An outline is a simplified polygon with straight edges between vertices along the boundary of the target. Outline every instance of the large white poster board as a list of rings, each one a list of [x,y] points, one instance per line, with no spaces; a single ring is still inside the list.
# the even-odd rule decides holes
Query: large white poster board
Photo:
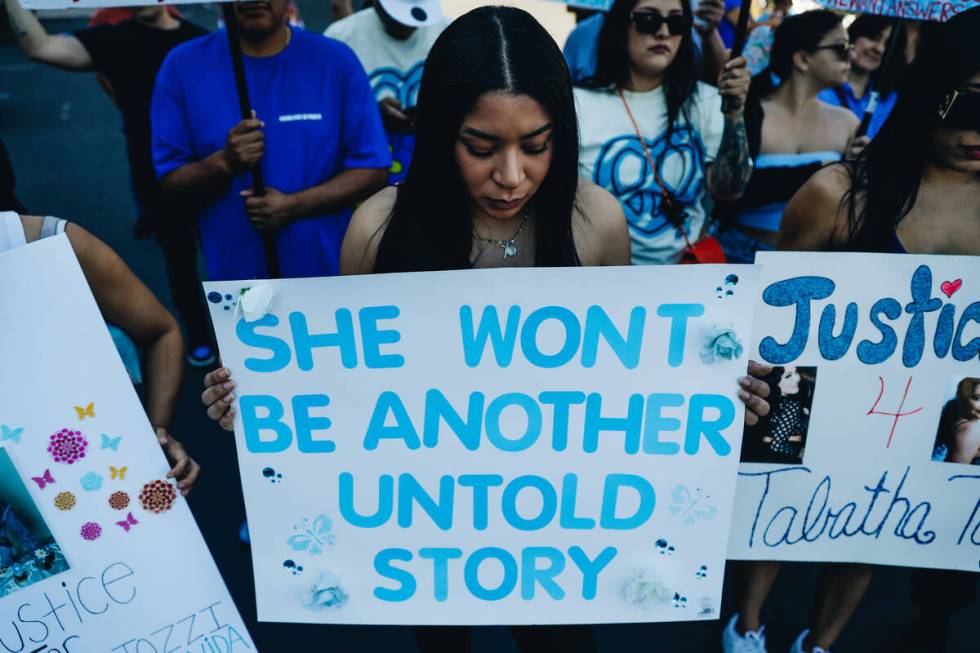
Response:
[[[661,621],[717,618],[743,414],[736,392],[748,358],[735,341],[749,338],[757,272],[752,266],[683,266],[671,268],[512,269],[271,281],[248,292],[273,294],[268,314],[249,322],[236,308],[240,291],[254,282],[205,283],[223,361],[238,382],[235,430],[251,535],[259,618],[273,621],[367,624],[502,624]]]
[[[0,640],[5,650],[53,653],[161,653],[173,651],[243,652],[256,651],[185,503],[166,476],[169,467],[120,360],[66,237],[59,236],[0,254],[0,460]]]
[[[973,257],[808,253],[769,253],[758,256],[763,268],[762,298],[756,317],[756,355],[776,368],[770,420],[745,434],[741,465],[730,549],[733,559],[857,562],[968,570],[980,568],[980,361],[980,259]]]

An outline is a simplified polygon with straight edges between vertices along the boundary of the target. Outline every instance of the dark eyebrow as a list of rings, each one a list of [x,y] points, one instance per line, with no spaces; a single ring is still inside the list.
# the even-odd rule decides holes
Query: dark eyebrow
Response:
[[[472,136],[485,140],[496,142],[502,140],[497,136],[486,133],[471,127],[464,127],[460,130],[462,134]],[[530,139],[553,129],[554,127],[553,123],[548,123],[528,133],[521,136],[520,140]]]

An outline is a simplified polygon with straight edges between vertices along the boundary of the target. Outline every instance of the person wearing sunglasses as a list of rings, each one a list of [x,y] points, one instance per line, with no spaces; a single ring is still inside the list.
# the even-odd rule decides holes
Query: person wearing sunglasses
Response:
[[[751,151],[755,157],[755,168],[744,195],[738,202],[721,207],[719,212],[726,227],[718,236],[729,262],[753,263],[756,251],[774,249],[785,205],[809,177],[826,164],[840,160],[850,145],[853,156],[867,139],[854,140],[858,119],[847,109],[831,106],[817,99],[819,91],[840,85],[846,80],[850,68],[848,38],[838,14],[824,10],[815,10],[786,18],[776,31],[769,67],[753,78],[746,111],[746,119]]]
[[[895,53],[889,61],[885,61],[886,50],[896,21],[889,17],[866,14],[858,17],[848,28],[848,35],[853,47],[851,51],[851,69],[847,81],[842,85],[821,91],[818,98],[829,104],[846,108],[862,119],[872,100],[872,91],[877,84],[879,93],[866,134],[872,139],[878,133],[898,99],[894,89],[908,65],[905,56],[907,37],[905,25],[899,24]]]
[[[634,265],[676,263],[700,238],[707,216],[702,202],[709,191],[715,199],[736,200],[741,194],[752,171],[743,114],[750,79],[742,57],[726,63],[717,88],[698,82],[692,34],[692,6],[684,0],[616,0],[608,14],[599,38],[597,67],[594,76],[575,92],[580,121],[581,144],[578,158],[581,175],[611,192],[623,206],[629,224]]]
[[[856,159],[829,166],[813,175],[790,202],[781,223],[778,247],[785,250],[819,250],[964,255],[980,256],[980,122],[980,8],[973,8],[944,23],[934,23],[924,30],[916,58],[899,88],[897,104],[879,134]],[[913,596],[920,609],[920,622],[911,633],[901,633],[901,641],[879,650],[924,653],[944,652],[946,629],[951,614],[969,605],[976,593],[976,575],[964,572],[921,570],[913,573]],[[803,636],[792,651],[825,652],[832,646],[858,606],[871,580],[871,566],[856,564],[826,564],[816,601],[811,632]],[[742,616],[756,618],[779,570],[779,562],[756,563],[741,589],[738,605]],[[763,651],[761,647],[736,651]]]

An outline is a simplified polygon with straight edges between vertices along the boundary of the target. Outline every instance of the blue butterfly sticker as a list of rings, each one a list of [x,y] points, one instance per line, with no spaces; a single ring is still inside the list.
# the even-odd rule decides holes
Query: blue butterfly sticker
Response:
[[[13,428],[6,425],[0,425],[0,441],[12,441],[18,443],[20,442],[21,435],[23,431],[23,427]]]
[[[671,493],[672,501],[670,508],[670,514],[681,519],[683,524],[687,526],[693,525],[699,520],[709,520],[714,518],[718,512],[717,508],[709,503],[710,495],[705,494],[701,488],[696,488],[693,494],[688,487],[682,484],[678,484]]]
[[[324,547],[334,544],[334,536],[331,532],[332,528],[332,519],[322,514],[315,517],[311,526],[309,520],[305,518],[292,528],[300,532],[289,537],[286,543],[295,551],[307,551],[314,556],[321,555],[324,551]]]
[[[110,449],[114,451],[118,451],[119,445],[122,439],[122,436],[120,436],[113,438],[104,433],[101,436],[101,445],[100,449],[104,450],[106,449]]]

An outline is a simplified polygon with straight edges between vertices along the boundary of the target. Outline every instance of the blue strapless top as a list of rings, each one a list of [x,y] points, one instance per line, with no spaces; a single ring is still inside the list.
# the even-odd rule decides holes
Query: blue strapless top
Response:
[[[808,179],[811,175],[824,166],[842,158],[842,153],[831,151],[815,151],[813,152],[777,154],[761,154],[756,159],[753,174],[742,198],[736,203],[736,223],[743,226],[773,232],[778,232],[783,214],[789,201]]]

